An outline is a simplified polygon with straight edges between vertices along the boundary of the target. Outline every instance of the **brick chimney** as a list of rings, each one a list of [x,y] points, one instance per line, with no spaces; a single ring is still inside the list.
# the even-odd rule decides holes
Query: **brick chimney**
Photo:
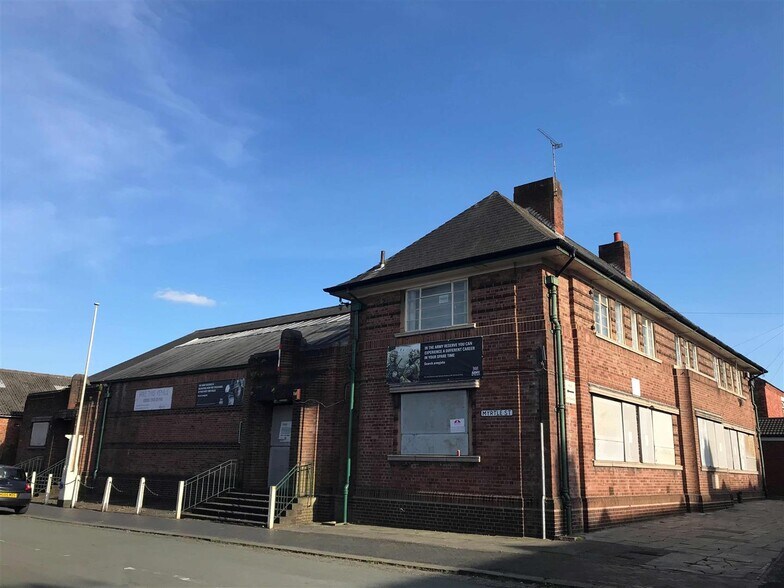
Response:
[[[622,240],[621,232],[615,232],[613,242],[599,246],[599,257],[606,262],[614,266],[626,275],[631,280],[632,274],[630,254],[630,248],[628,244]]]
[[[563,200],[562,186],[558,180],[551,177],[519,186],[514,188],[514,202],[519,206],[533,210],[550,223],[555,231],[560,235],[564,235]]]
[[[70,383],[67,409],[74,409],[78,406],[80,397],[82,383],[84,378],[83,374],[75,374],[72,378]]]

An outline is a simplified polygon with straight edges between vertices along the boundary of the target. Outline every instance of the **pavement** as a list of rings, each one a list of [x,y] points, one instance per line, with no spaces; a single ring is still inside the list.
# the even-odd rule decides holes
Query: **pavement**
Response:
[[[472,535],[357,525],[330,526],[315,524],[273,529],[233,525],[190,519],[180,520],[131,514],[31,505],[28,516],[53,521],[188,538],[346,560],[393,565],[422,570],[549,585],[581,587],[593,586],[718,587],[784,586],[784,501],[752,501],[722,511],[678,515],[622,526],[587,534],[583,540],[566,542],[526,538]]]

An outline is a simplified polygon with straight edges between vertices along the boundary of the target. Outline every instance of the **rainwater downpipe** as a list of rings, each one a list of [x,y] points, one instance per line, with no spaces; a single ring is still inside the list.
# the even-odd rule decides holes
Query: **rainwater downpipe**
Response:
[[[96,480],[99,470],[100,461],[103,439],[105,426],[108,409],[109,401],[111,397],[111,385],[107,385],[107,389],[104,398],[104,408],[102,416],[97,449],[95,465],[93,475],[93,480]]]
[[[347,434],[347,450],[345,484],[343,490],[343,524],[347,524],[348,520],[348,502],[351,472],[352,462],[352,441],[354,414],[355,399],[358,343],[359,335],[359,314],[363,307],[363,303],[351,295],[347,295],[347,299],[351,300],[351,312],[352,344],[350,366],[350,384],[349,407]]]
[[[759,414],[755,396],[755,390],[756,380],[760,378],[762,374],[749,377],[749,392],[755,416],[755,428],[758,448],[760,457],[759,462],[759,471],[761,475],[763,494],[766,499],[768,497],[766,476],[763,451],[759,423]]]
[[[571,536],[573,527],[572,522],[572,510],[569,485],[567,432],[565,404],[565,391],[562,332],[558,309],[558,281],[561,274],[575,258],[575,251],[572,251],[570,258],[562,268],[554,275],[547,276],[545,282],[548,291],[549,311],[549,316],[552,328],[554,347],[556,390],[557,394],[556,403],[558,430],[559,473],[560,491],[566,526],[566,534]]]

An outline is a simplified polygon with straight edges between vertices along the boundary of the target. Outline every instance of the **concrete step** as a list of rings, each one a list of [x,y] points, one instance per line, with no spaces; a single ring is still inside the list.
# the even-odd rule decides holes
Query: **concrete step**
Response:
[[[218,498],[206,502],[205,504],[209,504],[215,507],[232,508],[239,510],[256,511],[262,510],[266,511],[268,507],[268,502],[256,502],[250,503],[229,498]]]
[[[260,521],[266,522],[267,518],[267,511],[259,512],[250,512],[237,510],[226,508],[216,508],[208,504],[206,505],[199,505],[188,511],[188,514],[194,514],[210,516],[218,518],[230,518],[243,520]]]
[[[202,520],[206,520],[223,523],[227,523],[251,526],[257,526],[266,527],[266,516],[263,521],[222,516],[217,516],[192,512],[183,513],[183,517]],[[275,523],[279,522],[277,519]]]

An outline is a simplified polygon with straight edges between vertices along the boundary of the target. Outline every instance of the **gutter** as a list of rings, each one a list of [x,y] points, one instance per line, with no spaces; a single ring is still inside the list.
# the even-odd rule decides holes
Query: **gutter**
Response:
[[[766,499],[768,497],[767,486],[761,435],[759,424],[759,417],[758,408],[755,399],[755,382],[762,374],[749,377],[750,394],[755,416],[755,428],[758,448],[760,458],[759,469],[762,479],[763,492]]]
[[[97,449],[95,465],[93,475],[93,480],[96,480],[99,470],[100,460],[103,442],[105,426],[107,415],[109,402],[111,397],[111,385],[107,385],[107,390],[104,399],[104,408],[102,417]]]

